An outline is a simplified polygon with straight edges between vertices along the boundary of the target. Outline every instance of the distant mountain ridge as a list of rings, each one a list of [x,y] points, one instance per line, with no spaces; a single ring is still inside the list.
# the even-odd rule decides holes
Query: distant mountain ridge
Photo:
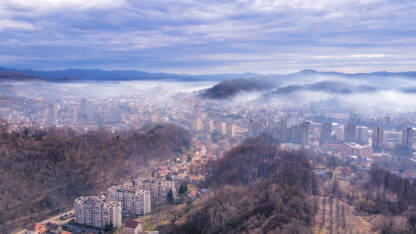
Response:
[[[40,80],[39,78],[35,76],[22,74],[17,72],[7,71],[0,71],[0,80],[17,80],[21,81],[34,80]]]
[[[209,74],[197,75],[177,74],[165,73],[161,72],[155,73],[133,70],[113,70],[109,71],[97,69],[76,69],[54,70],[48,71],[24,70],[5,68],[0,67],[0,73],[10,73],[19,74],[23,77],[28,76],[37,77],[41,80],[48,81],[119,81],[142,80],[167,80],[188,81],[221,80],[239,78],[246,78],[256,76],[261,74],[252,73],[232,74],[233,73],[223,74],[215,74],[211,75]],[[18,80],[23,80],[20,77]]]
[[[416,71],[402,72],[389,72],[385,71],[368,73],[354,73],[354,74],[335,72],[324,72],[313,70],[302,70],[298,72],[289,74],[274,74],[244,73],[206,74],[199,75],[179,74],[166,73],[160,72],[156,73],[133,70],[113,70],[109,71],[97,69],[72,69],[58,70],[42,71],[26,69],[24,70],[9,68],[4,68],[0,67],[0,80],[17,80],[21,81],[34,80],[53,81],[58,82],[81,81],[121,81],[144,80],[163,80],[186,81],[221,81],[239,78],[290,78],[308,75],[329,75],[355,78],[374,77],[392,77],[396,76],[406,78],[416,78]]]

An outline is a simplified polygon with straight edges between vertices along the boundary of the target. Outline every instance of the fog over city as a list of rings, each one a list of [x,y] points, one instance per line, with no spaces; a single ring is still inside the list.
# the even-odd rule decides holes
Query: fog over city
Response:
[[[398,73],[386,75],[382,73],[360,74],[327,73],[305,70],[297,73],[286,75],[268,75],[254,74],[253,77],[246,78],[249,86],[260,85],[258,89],[254,90],[241,89],[231,95],[224,97],[204,98],[202,94],[212,87],[222,82],[232,82],[237,83],[241,80],[218,76],[219,81],[201,80],[193,81],[171,80],[163,80],[103,81],[66,81],[62,82],[32,81],[17,81],[4,80],[0,85],[3,97],[23,97],[35,101],[39,101],[45,104],[52,102],[56,103],[73,100],[79,103],[82,99],[95,100],[99,102],[112,98],[147,97],[153,105],[164,105],[173,96],[184,94],[205,100],[220,108],[243,104],[254,105],[258,104],[267,105],[272,109],[299,108],[318,108],[330,111],[356,112],[369,117],[376,117],[384,114],[393,115],[411,113],[416,111],[416,75],[408,76]],[[7,119],[10,112],[3,110],[1,116]]]
[[[264,234],[326,234],[345,233],[416,234],[416,0],[174,0],[0,0],[0,234],[140,234]]]

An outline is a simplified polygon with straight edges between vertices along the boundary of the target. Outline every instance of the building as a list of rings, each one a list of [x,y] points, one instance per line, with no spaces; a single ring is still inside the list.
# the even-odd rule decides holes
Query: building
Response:
[[[129,185],[124,185],[120,186],[116,186],[110,187],[107,191],[107,195],[109,200],[121,202],[123,213],[134,216],[142,215],[140,216],[147,215],[151,210],[151,198],[150,191],[137,189],[133,186]]]
[[[299,124],[298,129],[298,135],[297,133],[298,139],[298,143],[304,145],[308,145],[309,143],[309,136],[310,122],[306,121],[303,121],[303,122]]]
[[[287,136],[288,127],[287,120],[283,119],[282,119],[277,123],[276,132],[273,132],[273,135],[277,137],[280,141],[281,142],[286,142],[288,137]]]
[[[360,144],[367,144],[369,140],[368,127],[362,126],[358,126],[356,127],[355,138],[356,142]]]
[[[207,129],[208,133],[213,133],[214,131],[214,121],[212,120],[208,120],[207,123]]]
[[[120,202],[116,201],[112,201],[108,200],[104,197],[90,196],[92,197],[80,197],[76,199],[74,203],[75,213],[75,222],[77,223],[95,227],[102,228],[107,225],[111,224],[116,228],[121,226],[122,222],[122,206]]]
[[[225,122],[221,122],[219,128],[220,126],[219,130],[220,128],[220,135],[225,136],[226,136],[227,132],[227,124]]]
[[[332,124],[327,122],[328,123],[322,123],[320,127],[320,143],[321,145],[330,141],[331,139],[332,128]]]
[[[344,140],[347,141],[355,141],[356,131],[356,125],[353,123],[348,123],[348,124],[344,126]]]
[[[377,127],[373,130],[372,137],[372,145],[374,152],[376,152],[377,153],[382,151],[384,140],[383,142],[384,136],[384,132],[382,128],[381,127]]]
[[[413,129],[408,127],[402,130],[401,139],[401,145],[404,150],[412,152],[412,147]]]
[[[383,142],[383,147],[394,148],[395,148],[400,145],[400,143],[401,133],[399,132],[388,131],[384,131]]]
[[[236,135],[237,128],[235,124],[231,124],[231,125],[228,132],[229,137],[235,137]]]
[[[196,118],[201,119],[202,117],[202,109],[200,105],[196,105],[195,108],[195,114]]]
[[[350,156],[370,157],[372,157],[374,153],[373,148],[369,145],[362,145],[352,142],[347,142],[343,144],[341,152],[341,156],[345,157]]]
[[[339,126],[335,128],[334,133],[335,139],[339,141],[344,141],[344,126]]]
[[[134,185],[135,185],[137,190],[142,190],[149,191],[150,193],[150,197],[152,202],[166,202],[167,198],[167,195],[170,189],[175,194],[176,192],[174,184],[174,181],[162,179],[153,179],[155,178],[147,179],[141,179],[141,178],[134,181]]]
[[[203,129],[203,125],[201,120],[202,119],[198,118],[194,120],[193,121],[192,125],[193,130],[197,131],[201,131]]]
[[[138,234],[143,232],[143,230],[142,221],[139,219],[131,219],[126,221],[125,226],[123,233],[124,234]]]
[[[206,134],[206,142],[208,145],[212,144],[211,135],[211,133],[207,133],[209,134]]]
[[[249,131],[251,137],[255,137],[260,135],[265,132],[268,127],[268,120],[264,119],[261,119],[257,120],[250,120]]]
[[[44,233],[48,230],[46,226],[46,225],[39,223],[37,223],[32,225],[28,228],[27,228],[25,233],[28,234],[35,234]]]

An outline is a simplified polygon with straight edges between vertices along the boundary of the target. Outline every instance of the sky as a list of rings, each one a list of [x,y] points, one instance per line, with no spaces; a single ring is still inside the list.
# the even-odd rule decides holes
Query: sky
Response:
[[[0,67],[45,70],[72,68],[97,68],[107,70],[119,69],[124,70],[130,69],[154,72],[163,72],[193,74],[203,74],[255,72],[262,74],[295,72],[304,69],[345,72],[350,73],[380,71],[416,71],[416,1],[412,0],[211,0],[177,0],[173,1],[157,0],[113,0],[0,0]]]

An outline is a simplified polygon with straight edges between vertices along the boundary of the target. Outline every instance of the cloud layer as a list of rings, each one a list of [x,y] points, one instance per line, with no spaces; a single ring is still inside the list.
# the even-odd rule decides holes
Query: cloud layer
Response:
[[[233,72],[288,73],[306,68],[324,70],[333,70],[347,72],[364,72],[380,70],[399,71],[414,70],[416,61],[416,29],[416,14],[416,2],[412,0],[340,0],[336,1],[320,0],[263,0],[247,1],[243,0],[229,1],[220,0],[208,1],[179,0],[174,2],[162,0],[125,1],[95,0],[84,1],[76,0],[0,0],[0,66],[38,69],[77,68],[130,69],[184,73],[216,73]]]

